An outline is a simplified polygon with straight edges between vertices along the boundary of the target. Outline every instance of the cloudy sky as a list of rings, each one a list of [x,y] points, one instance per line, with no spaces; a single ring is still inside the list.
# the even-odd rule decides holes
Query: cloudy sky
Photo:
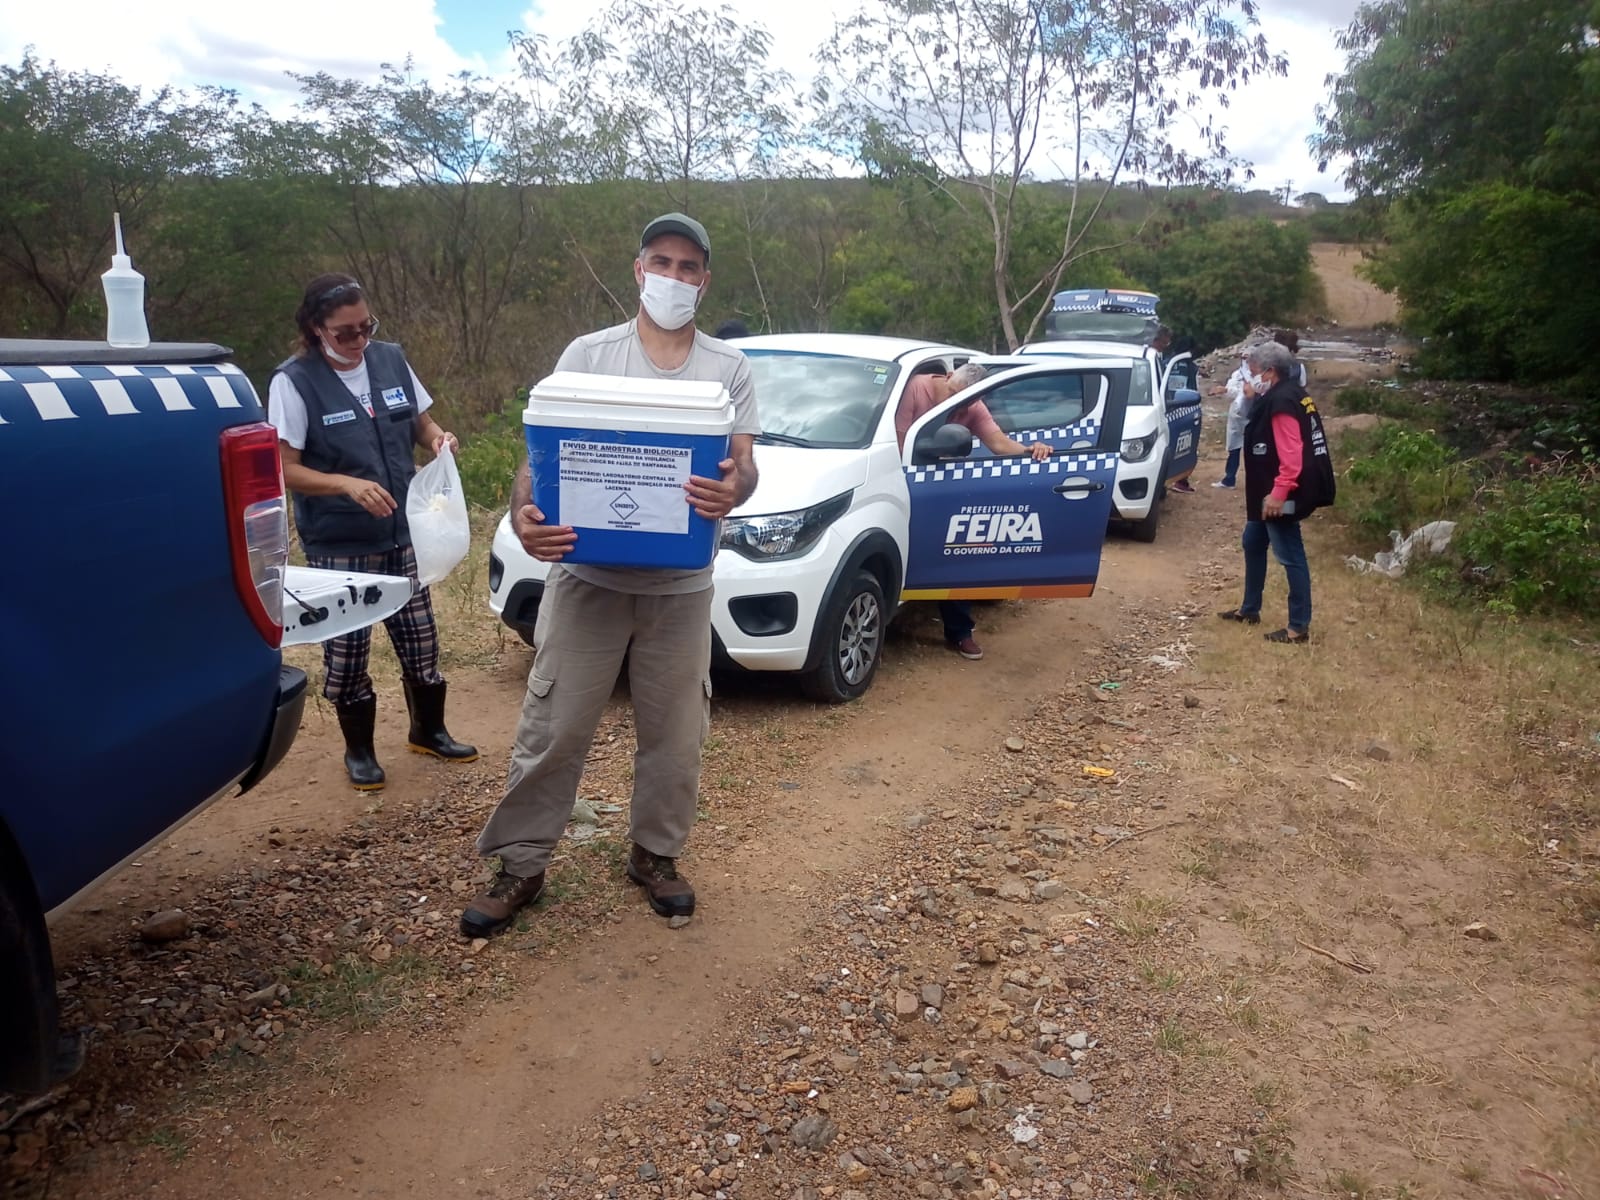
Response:
[[[305,7],[253,0],[73,0],[28,3],[17,0],[0,26],[0,62],[16,64],[27,47],[64,68],[106,72],[141,86],[214,84],[229,87],[273,110],[287,112],[296,91],[285,73],[325,71],[343,77],[371,77],[379,65],[412,56],[422,74],[442,74],[467,69],[496,75],[511,68],[506,32],[514,28],[537,31],[556,41],[581,27],[600,0],[534,3],[529,0],[350,0],[329,5]],[[1228,128],[1230,149],[1256,164],[1256,186],[1346,195],[1335,171],[1320,177],[1304,141],[1314,124],[1314,107],[1325,95],[1324,78],[1343,64],[1334,44],[1334,32],[1348,22],[1359,0],[1259,0],[1263,30],[1272,46],[1290,58],[1289,77],[1251,84],[1219,122]],[[861,0],[813,0],[799,5],[766,0],[729,0],[733,7],[764,23],[774,36],[776,63],[798,79],[810,78],[813,52],[836,16],[854,11]]]

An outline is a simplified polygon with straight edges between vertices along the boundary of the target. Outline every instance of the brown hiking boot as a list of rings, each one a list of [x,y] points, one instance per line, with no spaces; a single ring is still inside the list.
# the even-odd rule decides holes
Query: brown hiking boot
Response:
[[[678,875],[674,859],[653,854],[635,843],[626,868],[628,878],[644,888],[651,907],[657,914],[667,918],[692,916],[695,908],[695,895],[689,883]]]
[[[545,871],[530,877],[519,877],[502,870],[497,872],[489,887],[472,901],[462,914],[460,922],[461,933],[468,938],[487,938],[509,926],[520,908],[536,902],[543,894],[545,883]]]

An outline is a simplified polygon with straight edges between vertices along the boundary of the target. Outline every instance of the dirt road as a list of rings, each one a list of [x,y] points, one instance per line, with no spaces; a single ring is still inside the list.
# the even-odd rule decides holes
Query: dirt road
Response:
[[[496,944],[483,959],[512,1000],[473,1012],[476,996],[449,1011],[454,1028],[434,1042],[407,1025],[365,1031],[354,1043],[297,1048],[292,1058],[338,1057],[340,1083],[338,1131],[316,1107],[326,1094],[288,1078],[272,1081],[295,1114],[297,1162],[318,1162],[337,1145],[365,1161],[368,1194],[418,1194],[420,1165],[430,1174],[473,1173],[514,1146],[537,1161],[538,1127],[567,1128],[631,1085],[651,1049],[690,1048],[719,1029],[789,960],[793,945],[836,904],[831,882],[873,860],[898,816],[959,790],[986,750],[1116,631],[1121,595],[1179,590],[1159,550],[1117,541],[1108,546],[1106,580],[1093,604],[998,607],[983,612],[988,659],[969,665],[939,647],[929,611],[920,630],[895,640],[879,682],[863,703],[841,711],[810,706],[781,684],[760,682],[718,702],[707,771],[708,821],[687,864],[701,896],[701,912],[691,929],[672,934],[610,879],[598,927],[536,960]],[[254,894],[276,894],[292,853],[337,840],[354,822],[371,841],[415,825],[418,811],[436,808],[447,783],[454,844],[443,847],[470,880],[470,833],[496,795],[500,753],[460,772],[399,754],[393,722],[384,755],[392,781],[375,813],[339,783],[335,729],[314,717],[285,767],[254,794],[205,814],[56,930],[63,974],[76,979],[85,958],[141,956],[129,925],[155,908],[203,906],[218,874],[272,875]],[[526,653],[510,646],[504,663],[474,674],[452,673],[457,724],[486,747],[507,745],[523,682]],[[249,1167],[230,1154],[216,1161],[223,1174],[200,1186],[250,1196]],[[229,1108],[227,1145],[250,1145],[249,1115]],[[628,736],[621,696],[601,738]],[[97,1055],[81,1086],[93,1087],[110,1068]],[[359,882],[337,890],[351,904],[371,890]],[[208,1154],[197,1151],[177,1174],[194,1176]],[[477,1131],[439,1120],[455,1112]],[[295,929],[294,912],[284,912],[280,927]],[[318,1194],[303,1178],[290,1190]],[[210,1138],[183,1135],[198,1150]]]
[[[1314,265],[1323,283],[1326,300],[1326,316],[1338,325],[1350,330],[1369,329],[1382,324],[1392,325],[1398,318],[1398,307],[1395,297],[1374,287],[1355,272],[1362,260],[1360,246],[1337,243],[1318,243],[1311,247]]]
[[[479,870],[469,843],[497,793],[528,658],[491,631],[459,645],[451,664],[453,728],[487,751],[481,763],[454,769],[401,754],[393,703],[380,747],[393,782],[376,804],[342,787],[332,720],[314,713],[288,763],[256,793],[214,808],[56,930],[68,1014],[98,1030],[87,1070],[57,1102],[0,1132],[11,1189],[24,1197],[734,1197],[800,1200],[970,1196],[1600,1196],[1593,935],[1572,919],[1594,835],[1581,799],[1600,779],[1586,733],[1549,708],[1536,744],[1523,718],[1534,694],[1504,651],[1385,583],[1343,571],[1326,521],[1310,529],[1318,591],[1317,645],[1281,649],[1209,615],[1236,598],[1238,495],[1211,488],[1203,465],[1196,496],[1174,496],[1156,546],[1110,540],[1096,597],[980,609],[981,664],[945,653],[931,612],[914,614],[867,698],[840,710],[811,706],[778,681],[735,683],[717,699],[701,822],[684,865],[701,898],[693,924],[671,932],[618,877],[632,735],[622,695],[608,715],[583,785],[602,828],[564,851],[551,901],[487,947],[460,941],[454,919]],[[186,910],[190,936],[149,947],[133,931],[152,910]],[[1538,684],[1586,695],[1581,663]]]

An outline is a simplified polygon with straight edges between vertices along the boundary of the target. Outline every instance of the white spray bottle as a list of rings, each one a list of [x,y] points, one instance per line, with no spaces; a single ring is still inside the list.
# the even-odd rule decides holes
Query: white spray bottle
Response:
[[[119,213],[114,213],[115,247],[112,267],[101,276],[107,304],[107,343],[113,347],[138,348],[148,346],[150,341],[144,309],[144,277],[132,268],[129,256],[125,253]]]

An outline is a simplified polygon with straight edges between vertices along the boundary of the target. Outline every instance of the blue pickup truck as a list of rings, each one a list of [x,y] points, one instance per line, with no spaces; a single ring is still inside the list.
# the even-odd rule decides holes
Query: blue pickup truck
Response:
[[[318,640],[380,619],[405,602],[411,583],[386,577],[335,576],[287,566],[290,534],[276,437],[246,376],[217,344],[155,344],[130,351],[95,342],[0,341],[0,1082],[0,1091],[43,1091],[75,1070],[84,1052],[76,1035],[60,1030],[47,920],[213,799],[251,788],[282,760],[298,731],[307,682],[304,672],[282,662],[282,643]]]

